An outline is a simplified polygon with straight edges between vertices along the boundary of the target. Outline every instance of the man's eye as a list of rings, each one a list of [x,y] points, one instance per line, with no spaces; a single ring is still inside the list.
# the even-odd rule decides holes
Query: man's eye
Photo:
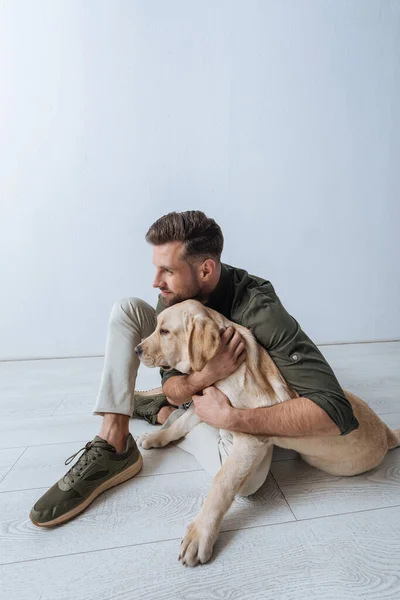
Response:
[[[163,335],[169,334],[169,331],[165,329],[160,329],[160,334]]]

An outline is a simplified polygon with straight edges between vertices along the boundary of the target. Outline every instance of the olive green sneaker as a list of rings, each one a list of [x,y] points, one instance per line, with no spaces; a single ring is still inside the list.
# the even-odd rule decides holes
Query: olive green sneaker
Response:
[[[167,406],[171,406],[161,388],[161,387],[143,391],[135,390],[133,397],[134,399],[134,405],[132,418],[136,418],[143,419],[153,425],[158,425],[157,416],[162,407]]]
[[[130,432],[127,436],[125,450],[121,453],[117,453],[115,447],[102,438],[97,436],[65,461],[66,466],[83,450],[84,451],[77,461],[62,478],[49,489],[35,504],[28,515],[35,525],[43,527],[52,527],[66,522],[83,512],[95,499],[101,493],[133,477],[140,471],[143,462],[135,441]]]

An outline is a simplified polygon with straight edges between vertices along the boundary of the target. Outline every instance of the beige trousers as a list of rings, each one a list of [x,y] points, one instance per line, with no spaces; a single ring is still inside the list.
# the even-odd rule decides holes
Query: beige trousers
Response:
[[[134,349],[142,340],[153,333],[157,322],[155,309],[144,301],[137,298],[125,298],[114,303],[109,320],[104,366],[99,391],[93,411],[94,416],[106,413],[118,413],[133,416],[133,397],[136,379],[140,363]],[[233,441],[232,434],[224,430],[220,430],[205,423],[199,423],[185,438],[173,443],[178,447],[194,456],[200,464],[211,476],[215,476],[229,455]],[[272,457],[273,447],[269,447],[260,465],[249,478],[240,495],[251,495],[264,483],[269,471]],[[184,412],[181,408],[172,413],[162,428],[167,427]]]

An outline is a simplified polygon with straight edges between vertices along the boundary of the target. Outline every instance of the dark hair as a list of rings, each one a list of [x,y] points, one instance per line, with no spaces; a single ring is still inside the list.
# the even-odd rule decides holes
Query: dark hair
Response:
[[[220,227],[214,220],[207,217],[202,211],[194,210],[193,211],[177,212],[172,212],[160,218],[152,224],[146,235],[146,241],[153,245],[159,245],[170,242],[179,241],[184,243],[184,250],[183,259],[204,259],[211,258],[219,262],[222,253],[224,241],[223,235]]]

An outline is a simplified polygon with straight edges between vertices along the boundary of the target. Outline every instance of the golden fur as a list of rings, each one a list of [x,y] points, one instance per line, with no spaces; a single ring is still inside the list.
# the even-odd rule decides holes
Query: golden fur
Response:
[[[211,490],[196,520],[189,528],[182,545],[182,559],[185,564],[192,565],[209,560],[223,516],[229,508],[236,494],[245,491],[246,482],[272,445],[297,451],[307,463],[332,475],[347,476],[359,474],[378,466],[389,449],[396,447],[400,441],[400,430],[392,431],[365,402],[349,391],[344,390],[359,423],[359,428],[344,436],[272,437],[233,433],[233,445],[231,454],[214,479]],[[269,406],[299,396],[286,382],[266,350],[258,344],[249,330],[227,319],[217,312],[193,300],[188,300],[168,308],[159,315],[156,331],[141,343],[142,352],[141,361],[148,366],[166,366],[177,369],[183,373],[202,370],[208,360],[214,357],[220,345],[220,334],[227,326],[232,326],[241,333],[246,345],[247,357],[240,367],[230,376],[215,383],[216,387],[226,394],[234,408],[255,408]],[[139,443],[146,448],[163,446],[185,435],[200,422],[192,406],[187,412],[166,429],[140,436]]]

